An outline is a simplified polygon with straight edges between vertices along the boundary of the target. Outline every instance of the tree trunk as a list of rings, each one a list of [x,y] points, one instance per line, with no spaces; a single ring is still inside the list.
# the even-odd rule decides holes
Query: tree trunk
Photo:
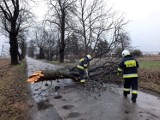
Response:
[[[11,65],[17,65],[18,63],[18,44],[16,36],[16,34],[14,32],[9,34],[10,38],[10,51],[11,61]]]
[[[64,55],[65,43],[64,38],[65,40],[65,11],[62,11],[62,18],[61,31],[61,36],[60,49],[60,63],[63,63],[64,61]]]
[[[39,59],[44,59],[44,52],[42,48],[40,48]]]
[[[76,66],[73,67],[67,67],[63,69],[53,70],[47,70],[37,71],[30,76],[27,81],[27,82],[34,83],[46,81],[50,81],[60,79],[64,79],[69,78],[75,81],[80,81],[79,72]],[[97,81],[101,82],[102,79],[102,82],[112,82],[117,81],[118,76],[117,75],[117,64],[111,61],[112,62],[107,62],[107,63],[95,66],[90,66],[90,70],[87,72],[89,72],[89,76],[85,75],[84,77],[90,81]]]
[[[22,50],[21,48],[22,54],[21,55],[22,59],[24,59],[26,54],[26,44],[23,40],[22,45]]]
[[[18,55],[19,61],[22,61],[22,56],[19,51],[18,49]]]
[[[64,63],[64,49],[62,48],[60,48],[60,63]]]
[[[53,80],[68,78],[72,79],[76,81],[79,81],[79,73],[77,72],[73,72],[72,70],[72,72],[60,70],[55,70],[57,71],[50,70],[50,71],[48,70],[46,71],[38,71],[34,73],[28,78],[27,82],[35,83],[38,82],[49,80]]]

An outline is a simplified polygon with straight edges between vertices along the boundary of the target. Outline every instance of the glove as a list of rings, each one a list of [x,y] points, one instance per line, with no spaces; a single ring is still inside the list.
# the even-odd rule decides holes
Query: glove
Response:
[[[117,72],[117,76],[121,75],[119,74],[121,73]]]
[[[117,76],[121,75],[120,74],[120,71],[117,71]]]

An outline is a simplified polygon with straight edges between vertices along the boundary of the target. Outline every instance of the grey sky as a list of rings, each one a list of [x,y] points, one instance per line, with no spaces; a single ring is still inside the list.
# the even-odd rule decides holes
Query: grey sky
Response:
[[[160,52],[160,9],[159,4],[160,6],[160,0],[110,0],[111,3],[114,4],[114,7],[122,12],[124,12],[124,15],[126,19],[130,20],[130,21],[127,26],[127,29],[130,33],[131,38],[132,42],[132,46],[145,52]]]
[[[157,13],[158,14],[153,14],[144,19],[139,20],[135,20],[135,21],[129,23],[128,28],[129,29],[132,41],[132,44],[135,48],[137,45],[137,48],[147,52],[151,52],[155,51],[160,52],[160,12],[159,14]]]
[[[110,0],[111,4],[114,4],[114,9],[118,10],[125,13],[124,14],[125,18],[130,21],[127,26],[127,29],[130,33],[131,38],[132,46],[145,52],[160,52],[160,9],[159,4],[160,6],[160,0]],[[45,14],[46,8],[44,8],[44,6],[43,2],[40,2],[40,3],[33,7],[35,12],[39,17],[39,19],[40,19],[44,18],[42,16]],[[4,42],[0,36],[0,53],[1,51],[1,47]],[[39,0],[37,1],[41,1],[43,0]]]
[[[4,46],[3,49],[4,52],[6,53],[6,51],[8,55],[9,44],[8,43],[8,38],[5,37],[0,35],[0,57],[2,53],[2,46]],[[6,42],[7,42],[7,43],[6,44]]]

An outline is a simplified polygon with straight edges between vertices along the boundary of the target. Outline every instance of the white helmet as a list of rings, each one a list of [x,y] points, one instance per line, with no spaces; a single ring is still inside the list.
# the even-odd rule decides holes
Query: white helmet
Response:
[[[92,56],[88,54],[88,55],[85,56],[90,60],[92,59]]]
[[[130,53],[128,50],[123,50],[122,53],[123,58],[124,57],[131,54]]]

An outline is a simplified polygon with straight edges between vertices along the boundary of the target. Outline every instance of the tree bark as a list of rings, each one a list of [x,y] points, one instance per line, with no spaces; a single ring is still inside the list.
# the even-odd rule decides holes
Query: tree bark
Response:
[[[20,49],[21,49],[21,59],[23,60],[25,58],[26,52],[26,42],[24,41],[22,41]]]
[[[18,64],[18,42],[16,38],[16,34],[13,32],[11,33],[10,34],[10,49],[11,61],[11,65],[15,65]]]
[[[57,71],[50,70],[52,71],[38,71],[34,73],[28,78],[27,82],[35,83],[38,82],[49,80],[55,80],[60,79],[69,78],[76,81],[79,81],[79,73],[77,72],[72,72],[60,70],[55,70]]]
[[[40,47],[39,59],[44,59],[44,52],[42,48]]]
[[[65,40],[65,12],[66,11],[62,10],[62,16],[61,20],[62,18],[61,31],[61,36],[60,49],[60,63],[63,63],[64,61],[64,55],[65,43],[64,38]]]

